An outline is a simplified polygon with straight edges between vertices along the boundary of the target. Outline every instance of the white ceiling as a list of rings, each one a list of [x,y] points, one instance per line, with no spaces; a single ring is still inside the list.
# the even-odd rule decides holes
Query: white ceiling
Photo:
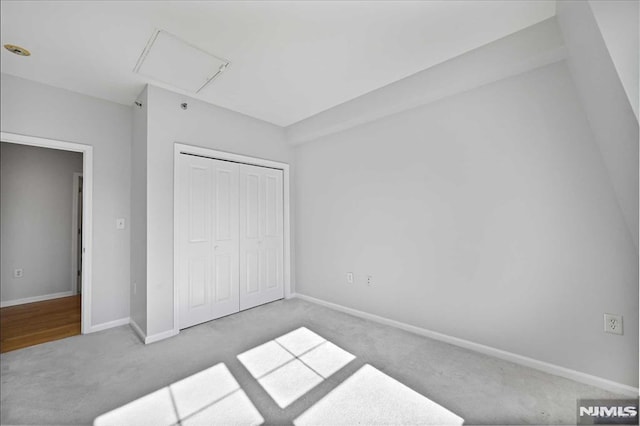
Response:
[[[422,1],[410,2],[358,1],[350,2],[328,1],[237,2],[143,1],[3,1],[1,5],[1,41],[22,46],[33,52],[31,57],[18,57],[1,48],[1,71],[36,81],[128,105],[133,102],[147,82],[178,91],[132,71],[154,28],[163,29],[202,49],[231,61],[230,68],[199,94],[190,96],[282,126],[286,126],[541,21],[555,15],[555,1]]]

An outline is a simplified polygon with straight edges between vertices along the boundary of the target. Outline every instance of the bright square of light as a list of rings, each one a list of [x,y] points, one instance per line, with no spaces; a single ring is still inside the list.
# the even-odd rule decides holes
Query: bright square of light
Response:
[[[274,339],[285,348],[296,356],[298,356],[326,341],[325,339],[315,333],[304,327],[301,327],[276,339]]]
[[[251,373],[253,377],[257,379],[283,365],[294,358],[293,356],[274,341],[269,342],[249,350],[237,356],[239,360],[247,369]]]
[[[181,421],[182,426],[217,425],[260,425],[265,421],[243,390],[239,389],[212,405]]]
[[[173,384],[170,387],[179,417],[182,419],[202,409],[241,388],[240,386],[223,362],[212,367],[197,373]]]
[[[258,380],[261,385],[281,408],[285,408],[314,387],[324,379],[314,372],[297,359],[296,359]]]
[[[320,425],[386,424],[401,425],[463,425],[464,419],[369,365],[365,365],[326,396],[293,421],[295,426]]]
[[[169,389],[166,387],[140,398],[95,418],[93,426],[110,426],[117,425],[122,426],[135,425],[146,426],[167,426],[176,424],[178,420],[176,413],[174,409]]]
[[[326,379],[353,360],[355,356],[328,341],[308,352],[299,358],[302,362]]]

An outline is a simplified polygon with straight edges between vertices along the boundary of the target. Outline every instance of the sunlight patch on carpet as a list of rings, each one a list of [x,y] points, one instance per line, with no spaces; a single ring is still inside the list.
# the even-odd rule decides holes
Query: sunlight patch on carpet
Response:
[[[366,364],[326,396],[293,421],[295,426],[326,425],[381,424],[412,425],[460,425],[464,424],[464,419],[371,366]]]
[[[351,354],[306,328],[302,327],[247,351],[237,356],[238,359],[278,405],[281,408],[285,408],[353,360],[355,356]]]
[[[94,419],[94,426],[113,426],[141,425],[168,426],[180,423],[184,425],[209,424],[213,423],[259,425],[265,421],[233,376],[224,363],[220,363],[127,404],[102,415]]]
[[[94,426],[129,425],[172,425],[178,423],[178,418],[174,409],[169,389],[166,387],[155,392],[151,393],[123,406],[97,417],[94,421]]]

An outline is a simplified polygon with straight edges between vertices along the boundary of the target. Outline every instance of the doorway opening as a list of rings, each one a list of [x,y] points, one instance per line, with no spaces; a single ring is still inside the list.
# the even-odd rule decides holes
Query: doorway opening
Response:
[[[0,198],[2,238],[0,288],[0,352],[6,352],[83,333],[90,332],[91,248],[91,214],[92,150],[90,146],[1,132],[1,183]]]
[[[72,283],[74,294],[80,295],[82,291],[82,233],[83,211],[83,174],[77,172],[73,174],[73,199],[71,211],[71,219],[72,223],[71,232],[71,238],[72,268],[71,272],[72,276]]]

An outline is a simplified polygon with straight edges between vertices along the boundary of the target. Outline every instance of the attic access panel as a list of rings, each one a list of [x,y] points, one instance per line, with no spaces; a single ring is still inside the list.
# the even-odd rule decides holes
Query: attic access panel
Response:
[[[220,58],[186,42],[163,30],[156,30],[148,42],[137,63],[134,72],[151,78],[191,93],[198,93],[225,70],[229,64],[227,60]]]

